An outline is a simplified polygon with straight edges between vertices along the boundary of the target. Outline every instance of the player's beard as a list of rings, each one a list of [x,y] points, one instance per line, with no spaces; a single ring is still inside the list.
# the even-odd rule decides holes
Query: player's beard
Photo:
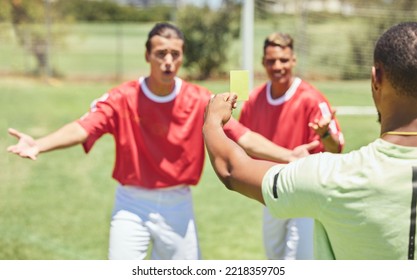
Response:
[[[377,118],[378,123],[382,124],[381,123],[381,115],[379,111],[377,111],[378,119]]]

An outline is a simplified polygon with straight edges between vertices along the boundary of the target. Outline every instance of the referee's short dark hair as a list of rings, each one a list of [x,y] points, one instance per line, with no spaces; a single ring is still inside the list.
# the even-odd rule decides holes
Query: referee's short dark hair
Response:
[[[417,98],[417,22],[404,22],[393,26],[384,33],[377,41],[374,51],[374,63],[377,73],[383,71],[384,75],[390,82],[398,94],[409,96]]]

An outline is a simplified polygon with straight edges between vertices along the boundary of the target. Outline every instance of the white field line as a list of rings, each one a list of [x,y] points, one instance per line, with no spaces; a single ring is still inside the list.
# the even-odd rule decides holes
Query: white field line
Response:
[[[377,115],[377,112],[375,107],[373,106],[337,106],[333,107],[336,109],[336,116],[339,115]]]

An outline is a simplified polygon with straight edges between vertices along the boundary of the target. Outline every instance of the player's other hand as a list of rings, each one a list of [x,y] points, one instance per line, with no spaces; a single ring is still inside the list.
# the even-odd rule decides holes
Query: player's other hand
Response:
[[[327,117],[324,117],[319,120],[320,119],[315,119],[314,122],[311,122],[307,125],[311,128],[321,137],[327,133],[328,133],[330,122],[334,119],[336,112],[337,111],[333,108],[331,108],[331,115]]]
[[[216,122],[223,125],[229,120],[232,114],[232,110],[238,105],[236,105],[237,99],[237,95],[233,93],[220,93],[222,94],[217,94],[212,97],[209,103],[206,108],[205,117],[205,122]]]
[[[312,142],[295,147],[291,152],[290,161],[293,161],[306,156],[310,155],[310,151],[314,149],[319,146],[320,142],[317,140],[312,141]]]
[[[8,152],[13,153],[20,156],[24,158],[29,158],[33,160],[36,160],[36,158],[39,153],[39,149],[37,145],[35,140],[30,136],[26,134],[22,133],[15,129],[9,127],[8,132],[11,136],[17,137],[16,138],[18,139],[18,143],[14,145],[9,146],[7,149]]]

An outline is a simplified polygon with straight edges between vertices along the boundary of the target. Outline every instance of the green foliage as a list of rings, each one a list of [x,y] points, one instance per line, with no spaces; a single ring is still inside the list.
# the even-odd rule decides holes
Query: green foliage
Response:
[[[172,7],[164,5],[158,5],[149,7],[142,9],[129,6],[123,6],[113,1],[108,0],[102,1],[96,1],[74,0],[70,1],[66,0],[59,0],[57,3],[57,7],[61,12],[69,15],[78,21],[93,22],[140,22],[163,21],[171,20],[172,14]]]
[[[1,6],[0,13],[0,22],[9,21],[10,19],[10,6],[8,2],[10,0],[0,0],[0,8]]]
[[[272,14],[266,21],[256,20],[254,36],[254,69],[256,78],[262,75],[266,78],[261,62],[262,54],[262,42],[269,33],[276,31],[288,32],[294,36],[297,59],[296,74],[307,79],[346,79],[369,78],[369,71],[372,65],[372,51],[375,40],[389,24],[413,19],[410,14],[416,13],[416,9],[391,13],[385,12],[387,6],[381,6],[380,10],[358,9],[355,14],[342,14],[323,12],[312,12],[295,14]],[[50,65],[58,70],[67,78],[77,78],[81,76],[86,79],[122,77],[136,77],[148,72],[148,66],[143,60],[143,47],[147,33],[154,23],[120,22],[68,23],[68,18],[76,19],[69,11],[61,14],[68,9],[58,7],[62,2],[69,6],[78,1],[62,1],[51,4],[51,47]],[[225,69],[234,69],[240,65],[242,52],[241,40],[238,38],[240,22],[240,8],[221,10],[216,29],[207,27],[213,20],[212,11],[199,8],[189,10],[181,24],[186,36],[196,41],[188,43],[185,66],[179,74],[185,77],[191,72],[196,78],[201,78],[200,69],[207,70],[215,66],[209,75],[214,77],[222,75]],[[10,22],[0,24],[0,62],[0,72],[25,74],[38,72],[37,59],[34,54],[34,50],[42,50],[42,38],[46,37],[47,32],[43,16],[44,2],[37,0],[31,1],[25,0],[20,3],[28,3],[31,17],[17,28],[11,26]],[[0,14],[7,14],[11,17],[9,0],[0,0]],[[154,10],[139,10],[151,18]],[[218,53],[227,54],[224,60]],[[229,33],[223,33],[225,28],[229,28]],[[198,28],[191,28],[199,22]],[[182,14],[181,9],[175,13]],[[225,26],[230,21],[230,27]]]
[[[65,34],[62,31],[52,27],[52,21],[62,20],[63,17],[53,8],[53,3],[48,1],[40,0],[30,0],[8,1],[1,0],[0,4],[2,4],[5,8],[3,17],[8,19],[11,22],[15,36],[21,47],[35,58],[36,62],[36,68],[31,71],[33,73],[37,75],[42,75],[54,73],[54,69],[50,69],[49,60],[49,49],[53,42],[57,42]]]
[[[222,67],[227,61],[228,49],[232,40],[232,34],[238,34],[233,28],[237,26],[236,22],[238,18],[240,10],[238,8],[232,9],[225,7],[216,12],[207,7],[188,6],[178,12],[177,17],[177,21],[178,25],[182,30],[185,35],[185,59],[184,66],[189,69],[195,79],[202,80],[206,79],[215,74],[221,74]]]

